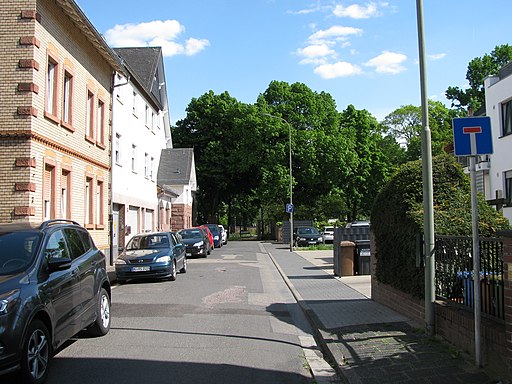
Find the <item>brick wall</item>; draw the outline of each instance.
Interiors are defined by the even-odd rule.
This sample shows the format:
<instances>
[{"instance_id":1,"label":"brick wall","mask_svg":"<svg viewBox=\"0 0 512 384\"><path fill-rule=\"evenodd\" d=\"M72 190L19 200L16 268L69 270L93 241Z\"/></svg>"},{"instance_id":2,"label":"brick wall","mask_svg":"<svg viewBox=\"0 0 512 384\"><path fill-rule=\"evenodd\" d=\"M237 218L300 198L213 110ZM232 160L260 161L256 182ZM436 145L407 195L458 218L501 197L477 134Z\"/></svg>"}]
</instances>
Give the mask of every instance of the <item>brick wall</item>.
<instances>
[{"instance_id":1,"label":"brick wall","mask_svg":"<svg viewBox=\"0 0 512 384\"><path fill-rule=\"evenodd\" d=\"M0 100L2 107L0 118L0 196L2 200L0 207L0 222L21 221L42 221L44 217L43 204L44 169L46 161L55 165L55 217L61 217L61 177L63 169L71 171L71 218L85 226L85 182L86 174L94 178L94 186L103 181L103 209L100 216L94 207L94 225L88 227L98 247L104 250L108 249L109 239L108 226L110 175L110 141L111 100L109 91L111 83L112 68L95 49L80 30L53 0L21 0L3 2L0 11L0 48L3 54L0 63ZM94 93L96 99L105 102L107 130L103 144L97 136L94 140L86 140L86 107L88 90ZM45 113L47 67L50 55L57 63L56 114L52 117ZM62 121L63 87L64 69L73 74L72 124L66 124ZM93 203L97 201L95 187ZM103 217L103 224L100 223L99 216Z\"/></svg>"},{"instance_id":2,"label":"brick wall","mask_svg":"<svg viewBox=\"0 0 512 384\"><path fill-rule=\"evenodd\" d=\"M509 376L512 376L511 362L512 350L512 282L508 276L508 270L512 270L512 231L507 237L503 237L505 245L504 250L505 272L505 322L482 315L481 328L481 347L482 363L500 368L509 364ZM435 328L436 334L442 337L458 348L474 356L474 323L472 309L459 304L441 301L436 301L435 306ZM375 277L375 246L372 235L372 299L387 306L411 319L414 324L421 328L425 327L425 311L424 300L413 297L409 294L398 290L388 285L378 282Z\"/></svg>"},{"instance_id":3,"label":"brick wall","mask_svg":"<svg viewBox=\"0 0 512 384\"><path fill-rule=\"evenodd\" d=\"M175 231L192 226L192 207L188 205L182 204L173 204L171 210L171 231Z\"/></svg>"}]
</instances>

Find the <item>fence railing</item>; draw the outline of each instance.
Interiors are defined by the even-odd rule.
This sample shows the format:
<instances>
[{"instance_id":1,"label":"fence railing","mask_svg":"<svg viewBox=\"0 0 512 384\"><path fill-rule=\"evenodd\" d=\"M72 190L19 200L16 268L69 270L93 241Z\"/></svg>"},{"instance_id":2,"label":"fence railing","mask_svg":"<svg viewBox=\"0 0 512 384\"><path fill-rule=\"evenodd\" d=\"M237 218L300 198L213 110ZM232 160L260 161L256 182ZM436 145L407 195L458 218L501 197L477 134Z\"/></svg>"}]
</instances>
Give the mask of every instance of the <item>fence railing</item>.
<instances>
[{"instance_id":1,"label":"fence railing","mask_svg":"<svg viewBox=\"0 0 512 384\"><path fill-rule=\"evenodd\" d=\"M472 238L466 237L437 235L435 239L436 289L436 296L443 299L459 303L472 308L474 303L473 287L474 283L473 276ZM494 317L504 319L503 269L503 244L500 239L492 238L480 238L480 270L481 304L482 312Z\"/></svg>"}]
</instances>

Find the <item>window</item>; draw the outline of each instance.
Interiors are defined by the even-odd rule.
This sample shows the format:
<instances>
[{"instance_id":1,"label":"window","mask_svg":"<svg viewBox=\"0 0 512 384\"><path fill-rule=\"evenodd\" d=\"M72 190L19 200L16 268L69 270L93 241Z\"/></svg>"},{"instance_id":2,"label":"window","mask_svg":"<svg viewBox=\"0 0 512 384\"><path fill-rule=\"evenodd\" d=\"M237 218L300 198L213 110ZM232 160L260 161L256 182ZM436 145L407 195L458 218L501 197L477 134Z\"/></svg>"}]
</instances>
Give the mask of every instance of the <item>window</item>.
<instances>
[{"instance_id":1,"label":"window","mask_svg":"<svg viewBox=\"0 0 512 384\"><path fill-rule=\"evenodd\" d=\"M117 133L116 132L116 136L114 146L114 150L115 160L116 164L120 165L121 161L121 135Z\"/></svg>"},{"instance_id":2,"label":"window","mask_svg":"<svg viewBox=\"0 0 512 384\"><path fill-rule=\"evenodd\" d=\"M151 113L151 130L153 131L156 124L156 121L155 114L152 110Z\"/></svg>"},{"instance_id":3,"label":"window","mask_svg":"<svg viewBox=\"0 0 512 384\"><path fill-rule=\"evenodd\" d=\"M150 160L150 165L149 176L151 180L154 180L154 159L152 156Z\"/></svg>"},{"instance_id":4,"label":"window","mask_svg":"<svg viewBox=\"0 0 512 384\"><path fill-rule=\"evenodd\" d=\"M96 220L97 228L103 226L104 222L104 217L103 213L104 205L104 200L103 196L104 192L104 184L102 180L98 180L97 182L96 195Z\"/></svg>"},{"instance_id":5,"label":"window","mask_svg":"<svg viewBox=\"0 0 512 384\"><path fill-rule=\"evenodd\" d=\"M124 88L121 86L117 86L115 87L116 93L116 98L119 99L121 98L121 88ZM117 75L116 73L116 85L120 85L122 80L122 76L118 73Z\"/></svg>"},{"instance_id":6,"label":"window","mask_svg":"<svg viewBox=\"0 0 512 384\"><path fill-rule=\"evenodd\" d=\"M94 94L88 90L87 95L86 120L86 137L93 139L94 137Z\"/></svg>"},{"instance_id":7,"label":"window","mask_svg":"<svg viewBox=\"0 0 512 384\"><path fill-rule=\"evenodd\" d=\"M149 176L149 157L148 153L145 153L144 173L144 175L147 179Z\"/></svg>"},{"instance_id":8,"label":"window","mask_svg":"<svg viewBox=\"0 0 512 384\"><path fill-rule=\"evenodd\" d=\"M508 171L504 173L505 189L505 199L506 199L505 203L508 207L512 206L512 171Z\"/></svg>"},{"instance_id":9,"label":"window","mask_svg":"<svg viewBox=\"0 0 512 384\"><path fill-rule=\"evenodd\" d=\"M43 212L44 220L55 219L56 217L55 211L56 195L55 191L56 187L56 181L55 172L56 170L55 165L46 163L45 164L43 182Z\"/></svg>"},{"instance_id":10,"label":"window","mask_svg":"<svg viewBox=\"0 0 512 384\"><path fill-rule=\"evenodd\" d=\"M137 116L138 115L137 102L137 93L135 92L133 92L132 103L132 111L133 115Z\"/></svg>"},{"instance_id":11,"label":"window","mask_svg":"<svg viewBox=\"0 0 512 384\"><path fill-rule=\"evenodd\" d=\"M58 78L58 65L56 60L48 55L47 78L46 90L45 111L46 113L52 116L57 116L57 98L58 94L57 90Z\"/></svg>"},{"instance_id":12,"label":"window","mask_svg":"<svg viewBox=\"0 0 512 384\"><path fill-rule=\"evenodd\" d=\"M83 242L78 230L73 228L66 228L63 230L66 236L70 255L72 260L76 259L85 254L87 250Z\"/></svg>"},{"instance_id":13,"label":"window","mask_svg":"<svg viewBox=\"0 0 512 384\"><path fill-rule=\"evenodd\" d=\"M132 144L132 149L131 164L131 168L132 172L136 173L136 155L137 149L136 145Z\"/></svg>"},{"instance_id":14,"label":"window","mask_svg":"<svg viewBox=\"0 0 512 384\"><path fill-rule=\"evenodd\" d=\"M63 232L60 230L58 230L50 236L46 245L44 253L46 258L48 262L50 259L69 258L69 254Z\"/></svg>"},{"instance_id":15,"label":"window","mask_svg":"<svg viewBox=\"0 0 512 384\"><path fill-rule=\"evenodd\" d=\"M148 128L150 124L149 120L150 118L150 109L148 105L146 105L145 108L145 124Z\"/></svg>"},{"instance_id":16,"label":"window","mask_svg":"<svg viewBox=\"0 0 512 384\"><path fill-rule=\"evenodd\" d=\"M86 177L85 188L85 225L90 227L91 224L93 224L94 203L93 196L94 198L93 183L93 178L91 177Z\"/></svg>"},{"instance_id":17,"label":"window","mask_svg":"<svg viewBox=\"0 0 512 384\"><path fill-rule=\"evenodd\" d=\"M71 217L70 205L71 195L71 172L68 170L62 170L61 185L61 217L65 219L70 219Z\"/></svg>"},{"instance_id":18,"label":"window","mask_svg":"<svg viewBox=\"0 0 512 384\"><path fill-rule=\"evenodd\" d=\"M100 145L104 146L105 142L105 104L102 100L98 100L97 109L97 125L96 123L97 131L97 138L98 142Z\"/></svg>"},{"instance_id":19,"label":"window","mask_svg":"<svg viewBox=\"0 0 512 384\"><path fill-rule=\"evenodd\" d=\"M504 136L512 134L512 99L507 102L502 104L502 136Z\"/></svg>"},{"instance_id":20,"label":"window","mask_svg":"<svg viewBox=\"0 0 512 384\"><path fill-rule=\"evenodd\" d=\"M63 93L63 98L62 119L62 123L70 127L72 126L72 121L73 99L72 101L73 93L73 76L67 71L64 72Z\"/></svg>"}]
</instances>

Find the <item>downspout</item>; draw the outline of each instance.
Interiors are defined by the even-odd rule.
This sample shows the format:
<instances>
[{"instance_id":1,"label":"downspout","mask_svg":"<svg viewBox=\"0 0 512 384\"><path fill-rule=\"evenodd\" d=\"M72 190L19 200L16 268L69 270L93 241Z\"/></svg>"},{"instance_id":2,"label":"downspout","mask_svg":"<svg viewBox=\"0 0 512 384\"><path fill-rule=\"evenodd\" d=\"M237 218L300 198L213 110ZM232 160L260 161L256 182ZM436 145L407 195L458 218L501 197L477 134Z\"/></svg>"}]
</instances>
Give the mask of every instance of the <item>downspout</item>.
<instances>
[{"instance_id":1,"label":"downspout","mask_svg":"<svg viewBox=\"0 0 512 384\"><path fill-rule=\"evenodd\" d=\"M114 150L114 132L113 128L114 122L114 90L116 87L125 85L129 83L131 74L127 73L127 79L125 83L115 84L116 73L115 69L112 73L111 83L110 98L111 111L110 116L110 161L109 184L109 233L110 237L109 246L109 265L112 266L114 265L114 247L113 243L114 235L113 208L113 192L112 175L114 167L114 158L113 154Z\"/></svg>"}]
</instances>

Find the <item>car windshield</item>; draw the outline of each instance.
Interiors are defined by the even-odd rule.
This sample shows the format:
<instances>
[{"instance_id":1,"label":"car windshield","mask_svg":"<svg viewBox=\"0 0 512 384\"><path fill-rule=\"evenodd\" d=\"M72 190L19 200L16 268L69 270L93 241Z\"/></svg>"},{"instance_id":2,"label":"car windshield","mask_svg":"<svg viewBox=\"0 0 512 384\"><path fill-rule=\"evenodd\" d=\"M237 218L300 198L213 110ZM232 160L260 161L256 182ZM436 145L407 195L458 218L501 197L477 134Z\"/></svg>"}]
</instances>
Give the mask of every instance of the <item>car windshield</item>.
<instances>
[{"instance_id":1,"label":"car windshield","mask_svg":"<svg viewBox=\"0 0 512 384\"><path fill-rule=\"evenodd\" d=\"M319 235L319 231L315 228L300 228L298 229L297 230L297 234L302 235Z\"/></svg>"},{"instance_id":2,"label":"car windshield","mask_svg":"<svg viewBox=\"0 0 512 384\"><path fill-rule=\"evenodd\" d=\"M33 231L18 231L14 232L0 233L0 275L6 275L25 270L30 265L38 247L40 240L40 235Z\"/></svg>"},{"instance_id":3,"label":"car windshield","mask_svg":"<svg viewBox=\"0 0 512 384\"><path fill-rule=\"evenodd\" d=\"M219 229L217 225L215 224L210 224L212 225L207 225L207 226L213 234L214 233L219 232Z\"/></svg>"},{"instance_id":4,"label":"car windshield","mask_svg":"<svg viewBox=\"0 0 512 384\"><path fill-rule=\"evenodd\" d=\"M126 248L128 250L151 249L166 248L170 247L169 246L169 240L167 235L163 234L154 234L150 235L135 236L131 239L128 244Z\"/></svg>"},{"instance_id":5,"label":"car windshield","mask_svg":"<svg viewBox=\"0 0 512 384\"><path fill-rule=\"evenodd\" d=\"M178 233L183 239L187 239L202 238L203 235L202 234L201 230L197 229L186 229L178 232Z\"/></svg>"}]
</instances>

